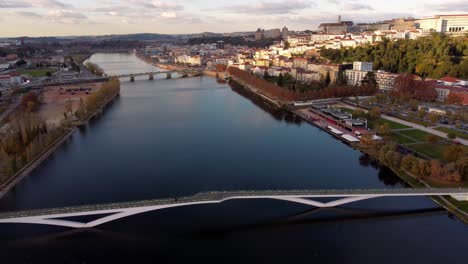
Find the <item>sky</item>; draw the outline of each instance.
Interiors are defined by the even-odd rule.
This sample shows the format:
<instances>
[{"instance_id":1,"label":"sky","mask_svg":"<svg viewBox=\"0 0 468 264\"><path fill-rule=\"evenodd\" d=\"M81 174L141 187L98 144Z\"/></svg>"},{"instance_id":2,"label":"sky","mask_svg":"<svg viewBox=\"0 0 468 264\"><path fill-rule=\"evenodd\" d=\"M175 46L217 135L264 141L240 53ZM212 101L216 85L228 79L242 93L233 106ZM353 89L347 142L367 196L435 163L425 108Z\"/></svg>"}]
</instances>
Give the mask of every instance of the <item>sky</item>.
<instances>
[{"instance_id":1,"label":"sky","mask_svg":"<svg viewBox=\"0 0 468 264\"><path fill-rule=\"evenodd\" d=\"M468 0L458 0L431 1L423 0L282 0L143 0L0 0L0 37L94 35L142 33L181 34L189 33L254 31L258 28L281 28L285 26L293 30L316 29L321 22L335 22L339 14L344 20L352 20L356 22L373 22L385 19L405 17L421 17L439 14L468 13Z\"/></svg>"}]
</instances>

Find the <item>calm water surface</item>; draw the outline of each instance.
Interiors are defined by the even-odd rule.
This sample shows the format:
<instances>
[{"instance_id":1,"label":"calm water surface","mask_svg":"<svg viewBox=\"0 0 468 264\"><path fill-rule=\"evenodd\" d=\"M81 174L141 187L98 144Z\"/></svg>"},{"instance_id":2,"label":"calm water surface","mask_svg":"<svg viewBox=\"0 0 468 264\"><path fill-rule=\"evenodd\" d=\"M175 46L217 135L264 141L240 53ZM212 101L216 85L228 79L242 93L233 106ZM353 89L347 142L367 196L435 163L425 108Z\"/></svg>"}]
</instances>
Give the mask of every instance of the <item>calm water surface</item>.
<instances>
[{"instance_id":1,"label":"calm water surface","mask_svg":"<svg viewBox=\"0 0 468 264\"><path fill-rule=\"evenodd\" d=\"M252 189L405 188L393 173L370 161L360 153L341 143L322 131L290 115L274 109L242 90L218 83L210 77L165 80L162 75L160 80L148 81L145 76L133 84L123 78L121 96L97 119L77 133L44 164L0 201L1 211L126 201L182 196L202 191ZM73 231L64 228L21 225L0 225L0 263L154 263L165 258L174 261L202 258L219 262L264 262L277 263L303 261L321 261L345 263L466 263L468 255L468 227L426 198L384 198L355 203L339 209L315 210L306 206L274 201L233 201L222 204L173 209L136 216L110 223L93 230ZM90 59L110 73L134 73L158 70L129 54L96 54Z\"/></svg>"}]
</instances>

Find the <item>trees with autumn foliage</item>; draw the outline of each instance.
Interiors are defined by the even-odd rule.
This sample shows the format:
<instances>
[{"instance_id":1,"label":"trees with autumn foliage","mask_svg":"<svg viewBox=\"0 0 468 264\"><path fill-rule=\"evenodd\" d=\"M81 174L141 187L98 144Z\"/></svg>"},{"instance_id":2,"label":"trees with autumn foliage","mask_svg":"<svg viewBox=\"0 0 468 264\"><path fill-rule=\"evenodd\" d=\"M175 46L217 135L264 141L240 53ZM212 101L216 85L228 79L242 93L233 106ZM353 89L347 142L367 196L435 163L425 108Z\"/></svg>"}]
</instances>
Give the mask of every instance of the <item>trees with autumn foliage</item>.
<instances>
[{"instance_id":1,"label":"trees with autumn foliage","mask_svg":"<svg viewBox=\"0 0 468 264\"><path fill-rule=\"evenodd\" d=\"M283 88L273 83L261 78L255 76L247 72L234 67L229 67L228 71L231 76L241 81L250 86L254 87L269 97L286 101L291 101L308 100L328 98L337 98L355 96L363 96L374 95L378 90L377 88L370 86L365 86L355 87L344 85L333 85L323 88L318 88L303 90L291 88ZM285 76L283 80L287 80Z\"/></svg>"},{"instance_id":2,"label":"trees with autumn foliage","mask_svg":"<svg viewBox=\"0 0 468 264\"><path fill-rule=\"evenodd\" d=\"M453 93L451 92L447 97L447 98L445 102L446 104L457 105L462 105L463 101L463 97L459 94Z\"/></svg>"},{"instance_id":3,"label":"trees with autumn foliage","mask_svg":"<svg viewBox=\"0 0 468 264\"><path fill-rule=\"evenodd\" d=\"M395 89L391 93L392 96L401 100L408 101L412 99L423 101L435 101L437 94L434 86L429 82L425 81L415 80L414 75L403 74L396 78L395 85Z\"/></svg>"},{"instance_id":4,"label":"trees with autumn foliage","mask_svg":"<svg viewBox=\"0 0 468 264\"><path fill-rule=\"evenodd\" d=\"M29 92L24 95L23 96L21 100L21 105L24 110L30 112L35 111L39 105L39 99L36 93L32 92Z\"/></svg>"},{"instance_id":5,"label":"trees with autumn foliage","mask_svg":"<svg viewBox=\"0 0 468 264\"><path fill-rule=\"evenodd\" d=\"M79 118L83 120L87 118L98 110L105 103L111 99L116 95L120 93L120 82L118 78L111 78L109 81L102 84L101 88L87 96L84 101L80 99L80 104L78 109L75 115Z\"/></svg>"},{"instance_id":6,"label":"trees with autumn foliage","mask_svg":"<svg viewBox=\"0 0 468 264\"><path fill-rule=\"evenodd\" d=\"M62 135L63 135L64 131L61 127L56 128L47 126L46 122L39 118L36 114L28 112L23 112L15 115L10 123L9 130L0 137L0 182L5 180L14 174L48 147L51 143Z\"/></svg>"}]
</instances>

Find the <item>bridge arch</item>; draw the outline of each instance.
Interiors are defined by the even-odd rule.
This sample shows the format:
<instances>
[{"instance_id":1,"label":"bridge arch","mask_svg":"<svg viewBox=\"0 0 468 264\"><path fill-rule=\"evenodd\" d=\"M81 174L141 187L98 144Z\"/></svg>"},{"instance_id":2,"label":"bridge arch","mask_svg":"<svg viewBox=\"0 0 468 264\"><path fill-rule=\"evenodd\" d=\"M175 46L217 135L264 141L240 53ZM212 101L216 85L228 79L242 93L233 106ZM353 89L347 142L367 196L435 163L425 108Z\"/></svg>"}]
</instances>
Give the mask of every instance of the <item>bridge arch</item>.
<instances>
[{"instance_id":1,"label":"bridge arch","mask_svg":"<svg viewBox=\"0 0 468 264\"><path fill-rule=\"evenodd\" d=\"M231 192L220 192L202 193L188 197L183 197L179 199L166 199L124 203L78 207L74 207L5 213L0 214L0 223L48 225L75 228L91 228L131 216L149 212L172 208L206 204L218 204L232 200L241 200L270 199L302 204L319 208L330 208L370 199L386 197L438 196L459 194L468 195L468 189L404 189L400 190L387 190L383 191L373 190L359 190L337 191L330 190L318 191L253 191ZM85 223L67 220L62 219L66 218L84 216L92 216L95 215L107 215L98 219ZM320 202L312 199L314 198L337 198L329 202Z\"/></svg>"}]
</instances>

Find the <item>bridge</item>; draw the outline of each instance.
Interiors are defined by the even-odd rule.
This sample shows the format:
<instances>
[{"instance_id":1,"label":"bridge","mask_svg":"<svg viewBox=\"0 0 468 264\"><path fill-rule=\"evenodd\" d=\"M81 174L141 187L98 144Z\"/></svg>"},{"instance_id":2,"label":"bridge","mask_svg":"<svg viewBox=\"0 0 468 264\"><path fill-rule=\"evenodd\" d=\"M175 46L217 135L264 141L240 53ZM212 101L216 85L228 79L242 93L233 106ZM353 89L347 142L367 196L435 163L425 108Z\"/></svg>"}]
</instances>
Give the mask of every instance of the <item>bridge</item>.
<instances>
[{"instance_id":1,"label":"bridge","mask_svg":"<svg viewBox=\"0 0 468 264\"><path fill-rule=\"evenodd\" d=\"M198 76L202 74L202 71L197 69L188 69L184 70L178 70L158 71L147 72L137 73L131 73L127 74L113 75L113 77L123 78L127 78L129 77L131 82L135 82L135 77L140 76L148 76L149 81L150 80L154 80L154 75L164 74L166 75L166 79L171 79L173 74L175 73L179 73L182 77L189 77Z\"/></svg>"},{"instance_id":2,"label":"bridge","mask_svg":"<svg viewBox=\"0 0 468 264\"><path fill-rule=\"evenodd\" d=\"M21 224L31 224L46 225L76 228L91 228L120 219L135 215L153 211L186 206L210 204L219 204L231 200L270 199L302 204L319 208L330 208L365 200L383 197L406 197L437 196L468 195L468 189L405 189L355 190L301 190L279 191L233 191L200 193L192 196L177 198L140 201L130 202L69 207L11 212L0 213L0 223ZM100 218L86 223L63 219L81 216L101 216ZM322 202L311 200L314 198L337 198L336 200L328 202Z\"/></svg>"}]
</instances>

